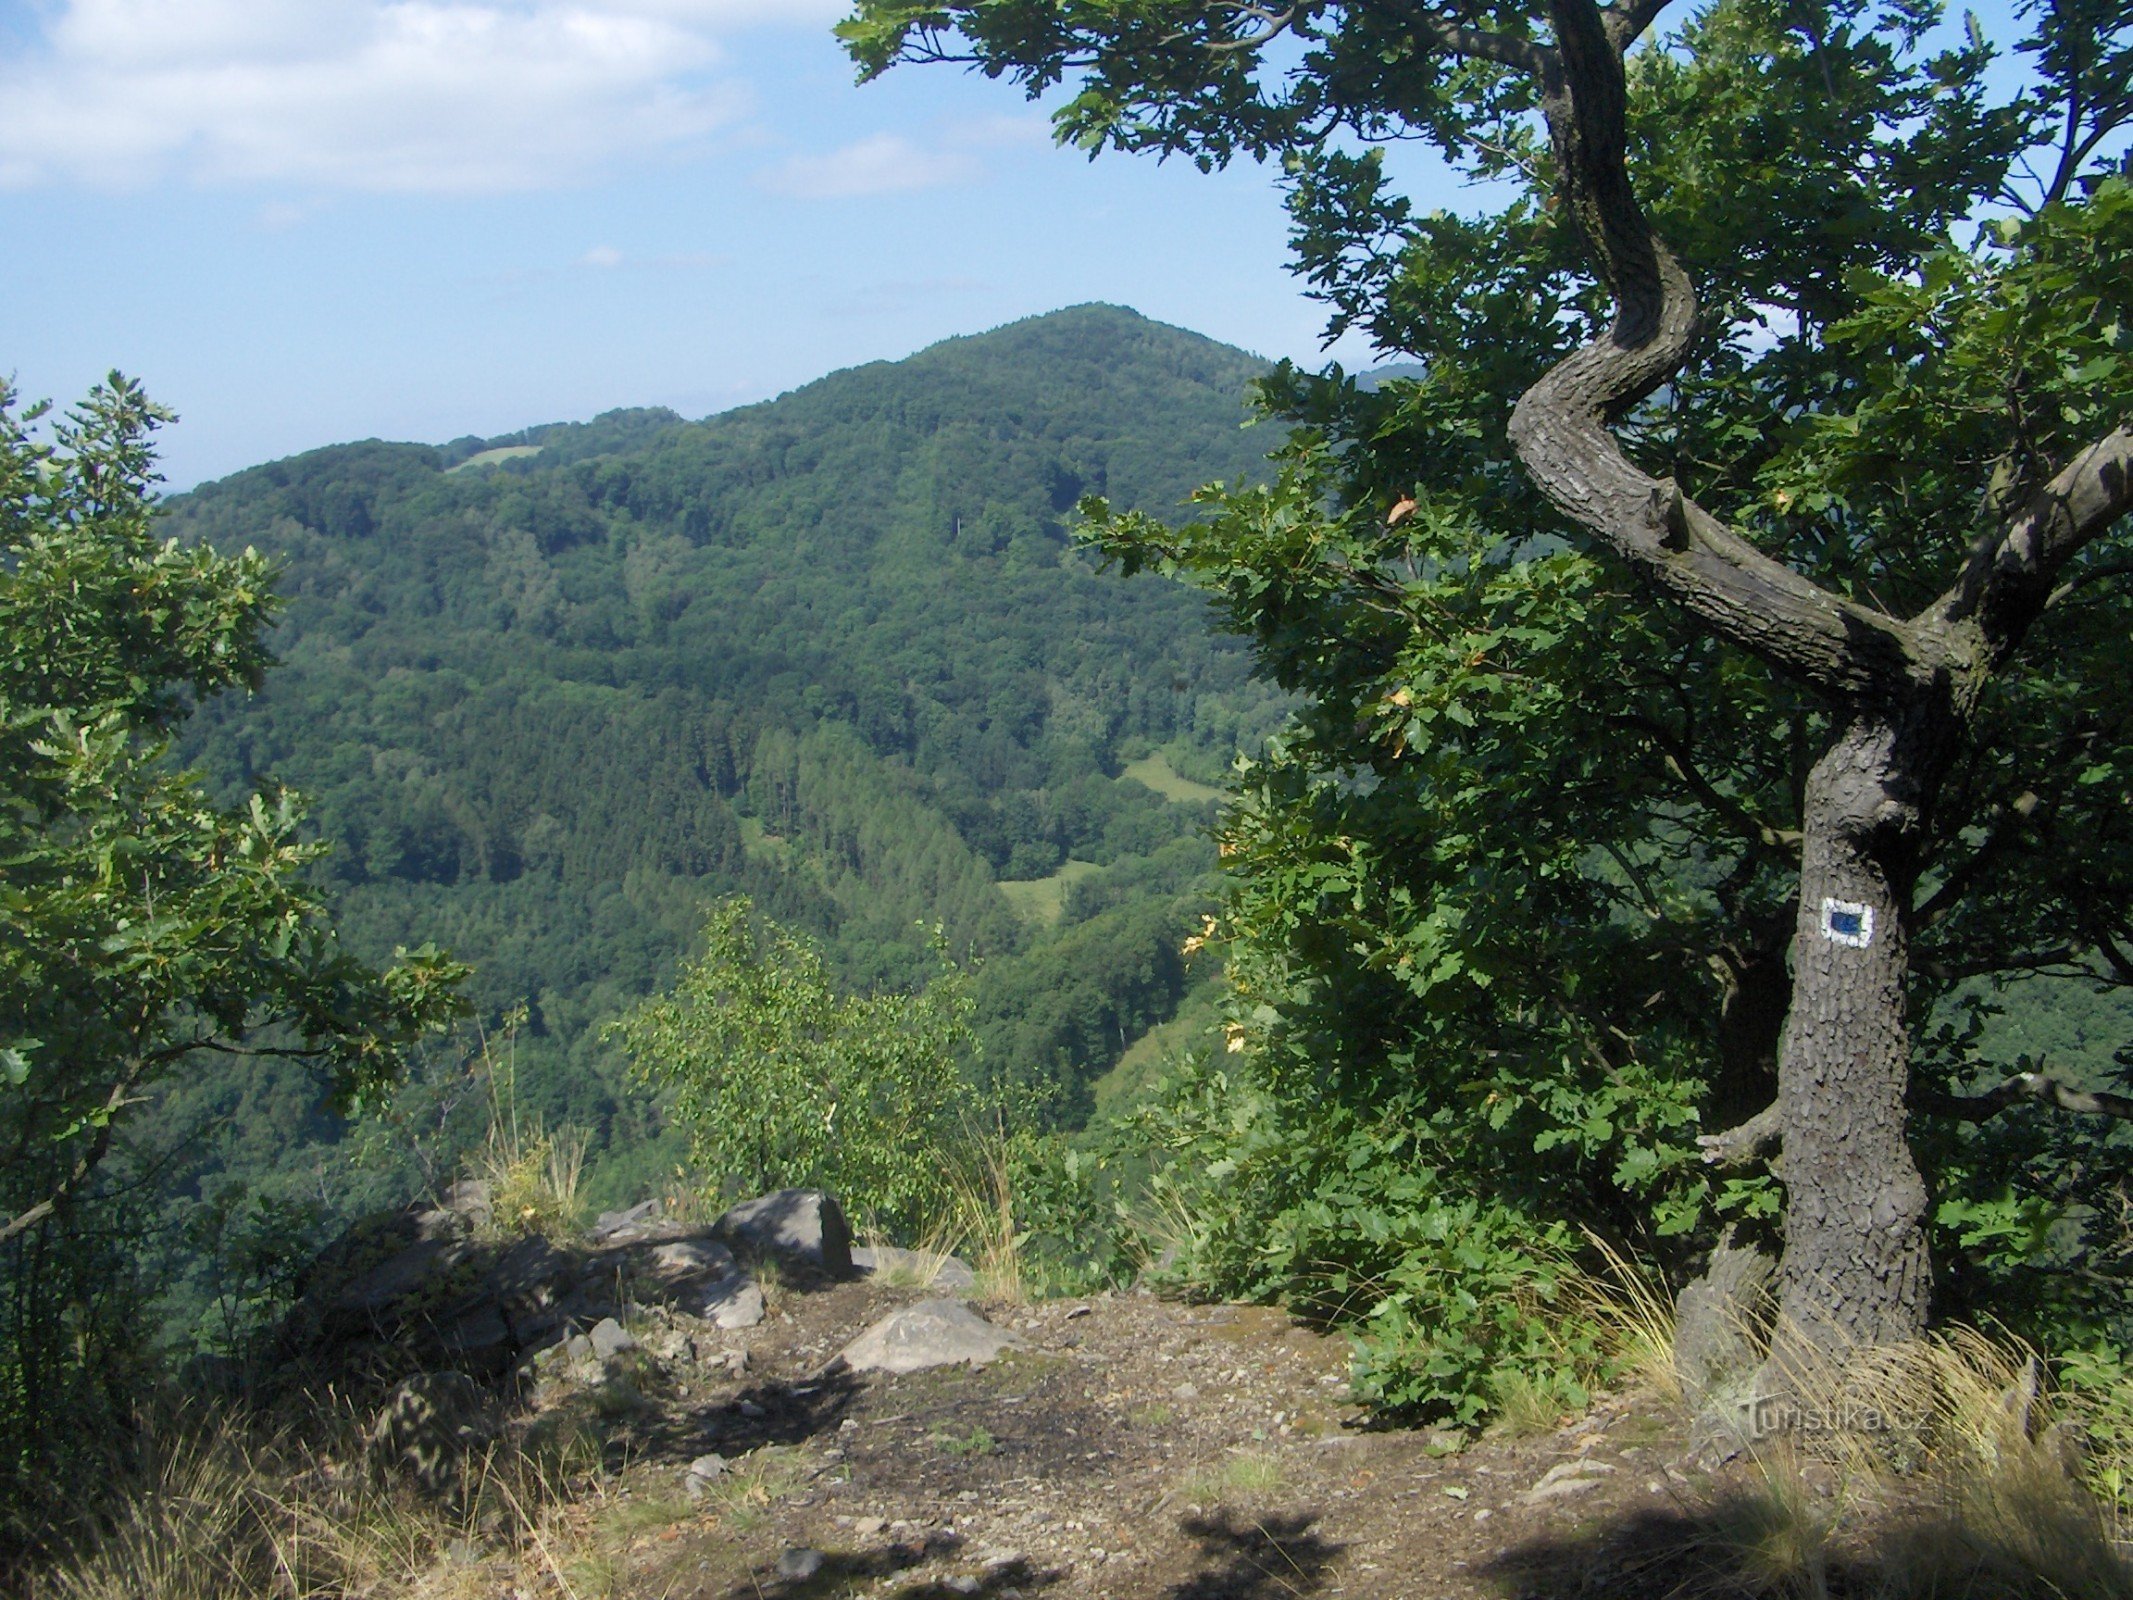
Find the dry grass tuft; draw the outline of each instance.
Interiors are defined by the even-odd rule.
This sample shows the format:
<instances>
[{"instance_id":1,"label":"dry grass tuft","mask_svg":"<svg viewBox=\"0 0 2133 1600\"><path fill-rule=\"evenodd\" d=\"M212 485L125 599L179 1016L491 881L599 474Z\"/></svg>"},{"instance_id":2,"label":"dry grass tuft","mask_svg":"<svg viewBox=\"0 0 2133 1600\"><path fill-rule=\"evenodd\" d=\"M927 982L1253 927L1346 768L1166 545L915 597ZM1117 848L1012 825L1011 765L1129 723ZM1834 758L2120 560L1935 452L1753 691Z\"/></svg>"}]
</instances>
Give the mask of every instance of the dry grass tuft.
<instances>
[{"instance_id":1,"label":"dry grass tuft","mask_svg":"<svg viewBox=\"0 0 2133 1600\"><path fill-rule=\"evenodd\" d=\"M1751 1486L1713 1508L1705 1528L1716 1567L1751 1592L1804 1600L1865 1592L1885 1600L2133 1600L2133 1574L2111 1496L2097 1490L2123 1468L2087 1428L2087 1403L2053 1389L2036 1354L2018 1339L1958 1327L1902 1346L1838 1351L1792 1371L1786 1405L1764 1411L1762 1422L1790 1424L1750 1443Z\"/></svg>"},{"instance_id":2,"label":"dry grass tuft","mask_svg":"<svg viewBox=\"0 0 2133 1600\"><path fill-rule=\"evenodd\" d=\"M970 1261L981 1297L1013 1305L1028 1304L1034 1287L1026 1273L1023 1248L1028 1236L1017 1224L1014 1176L1003 1136L982 1133L969 1141L970 1159L951 1174L954 1197L953 1234L957 1247L951 1252L943 1244L941 1253L957 1253Z\"/></svg>"},{"instance_id":3,"label":"dry grass tuft","mask_svg":"<svg viewBox=\"0 0 2133 1600\"><path fill-rule=\"evenodd\" d=\"M373 1595L421 1595L427 1600L487 1600L510 1586L582 1600L566 1576L570 1502L597 1488L597 1460L575 1451L550 1455L501 1445L466 1457L441 1492L382 1477L366 1465L359 1418L351 1408L327 1408L295 1425L184 1417L145 1433L113 1496L113 1509L74 1552L54 1558L30 1578L29 1600L228 1600L234 1596L271 1595L289 1600L336 1600Z\"/></svg>"},{"instance_id":4,"label":"dry grass tuft","mask_svg":"<svg viewBox=\"0 0 2133 1600\"><path fill-rule=\"evenodd\" d=\"M1606 1264L1604 1274L1586 1277L1575 1300L1599 1328L1608 1362L1614 1369L1669 1402L1680 1403L1685 1399L1675 1353L1675 1306L1655 1273L1589 1230L1585 1237Z\"/></svg>"},{"instance_id":5,"label":"dry grass tuft","mask_svg":"<svg viewBox=\"0 0 2133 1600\"><path fill-rule=\"evenodd\" d=\"M489 1189L492 1231L503 1238L537 1234L559 1239L574 1231L581 1217L579 1190L587 1144L585 1133L566 1127L549 1132L537 1118L522 1118L516 1098L515 1036L526 1014L522 1006L507 1014L501 1056L485 1032L480 1045L489 1101L489 1125L484 1142L470 1158L469 1171Z\"/></svg>"}]
</instances>

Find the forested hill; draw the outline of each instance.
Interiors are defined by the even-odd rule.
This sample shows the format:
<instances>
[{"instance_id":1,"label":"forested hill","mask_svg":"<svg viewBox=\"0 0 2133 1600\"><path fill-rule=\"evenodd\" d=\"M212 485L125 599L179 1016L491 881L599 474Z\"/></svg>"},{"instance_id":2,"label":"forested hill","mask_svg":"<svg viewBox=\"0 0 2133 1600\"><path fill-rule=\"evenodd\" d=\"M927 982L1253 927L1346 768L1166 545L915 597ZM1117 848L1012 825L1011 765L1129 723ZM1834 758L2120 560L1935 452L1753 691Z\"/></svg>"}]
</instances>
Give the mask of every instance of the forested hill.
<instances>
[{"instance_id":1,"label":"forested hill","mask_svg":"<svg viewBox=\"0 0 2133 1600\"><path fill-rule=\"evenodd\" d=\"M1120 309L1088 305L831 376L777 400L694 423L642 410L442 447L371 442L320 450L202 487L168 506L173 534L281 554L288 607L266 691L206 708L185 751L221 784L277 779L311 798L343 926L369 951L431 938L478 965L477 996L491 1016L525 1002L520 1075L530 1111L592 1129L618 1187L631 1181L639 1135L598 1025L671 972L710 897L733 889L826 938L843 979L864 986L910 982L926 970L925 927L940 924L957 956L978 958L985 1070L1048 1095L1067 1118L1126 1042L1174 1009L1186 981L1176 946L1211 861L1206 782L1279 719L1276 700L1184 588L1100 572L1069 540L1072 505L1086 492L1167 514L1201 481L1251 473L1273 440L1240 427L1256 359ZM234 1127L225 1092L203 1087L194 1111Z\"/></svg>"}]
</instances>

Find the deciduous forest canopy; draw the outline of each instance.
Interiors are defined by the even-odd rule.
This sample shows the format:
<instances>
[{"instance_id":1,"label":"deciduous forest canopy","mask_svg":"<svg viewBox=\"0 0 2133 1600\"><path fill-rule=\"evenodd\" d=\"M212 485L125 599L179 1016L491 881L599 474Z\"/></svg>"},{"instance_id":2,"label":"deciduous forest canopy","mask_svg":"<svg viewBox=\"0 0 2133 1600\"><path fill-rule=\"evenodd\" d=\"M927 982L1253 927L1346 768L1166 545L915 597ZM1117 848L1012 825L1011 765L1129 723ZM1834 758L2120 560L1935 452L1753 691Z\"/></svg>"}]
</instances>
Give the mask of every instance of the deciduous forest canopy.
<instances>
[{"instance_id":1,"label":"deciduous forest canopy","mask_svg":"<svg viewBox=\"0 0 2133 1600\"><path fill-rule=\"evenodd\" d=\"M938 924L957 960L975 963L980 1069L1039 1125L1080 1122L1095 1078L1176 1006L1192 979L1178 949L1209 900L1211 784L1279 722L1285 703L1182 585L1101 575L1067 536L1075 499L1096 490L1157 510L1177 507L1200 480L1252 471L1269 434L1241 429L1256 359L1113 308L1084 307L827 378L790 396L699 423L646 411L447 446L350 444L249 471L171 501L163 527L184 542L276 552L287 606L261 693L211 701L185 732L184 756L230 790L271 777L305 792L328 852L319 868L349 940L377 952L418 935L476 960L471 992L488 1024L523 1003L513 1045L523 1114L592 1135L588 1199L623 1204L671 1177L687 1145L662 1126L599 1027L674 974L717 895L746 892L764 913L825 942L834 980L847 991L916 986L937 970L928 932ZM345 1149L299 1074L207 1073L173 1094L159 1123L194 1165L187 1191L360 1207L415 1176L387 1147L419 1136L434 1162L471 1138L482 1108L448 1053L400 1097L395 1140L373 1137L387 1169L327 1197Z\"/></svg>"}]
</instances>

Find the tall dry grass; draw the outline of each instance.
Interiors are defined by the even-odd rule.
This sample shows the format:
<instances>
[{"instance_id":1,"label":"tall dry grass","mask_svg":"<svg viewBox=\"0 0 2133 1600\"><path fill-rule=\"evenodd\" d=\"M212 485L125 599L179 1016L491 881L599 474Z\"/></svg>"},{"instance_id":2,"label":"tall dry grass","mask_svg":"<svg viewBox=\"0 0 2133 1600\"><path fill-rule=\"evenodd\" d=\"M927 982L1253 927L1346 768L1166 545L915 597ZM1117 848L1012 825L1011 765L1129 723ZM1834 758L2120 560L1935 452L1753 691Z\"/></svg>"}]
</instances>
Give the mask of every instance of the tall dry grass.
<instances>
[{"instance_id":1,"label":"tall dry grass","mask_svg":"<svg viewBox=\"0 0 2133 1600\"><path fill-rule=\"evenodd\" d=\"M489 1122L484 1142L468 1157L468 1173L488 1187L493 1231L505 1237L538 1233L555 1239L574 1231L582 1217L579 1192L587 1146L585 1134L569 1127L548 1130L538 1117L522 1114L516 1095L515 1037L527 1013L521 1006L506 1014L501 1050L484 1030L479 1044L488 1096Z\"/></svg>"},{"instance_id":2,"label":"tall dry grass","mask_svg":"<svg viewBox=\"0 0 2133 1600\"><path fill-rule=\"evenodd\" d=\"M443 1490L417 1488L370 1469L360 1419L351 1408L326 1408L297 1421L274 1424L236 1417L178 1416L148 1428L114 1486L111 1511L70 1550L55 1553L26 1576L25 1600L228 1600L270 1595L280 1600L350 1600L354 1597L421 1596L426 1600L493 1600L503 1582L523 1591L587 1600L570 1576L572 1561L583 1563L583 1518L573 1509L598 1490L602 1475L597 1451L531 1451L503 1444L467 1455Z\"/></svg>"},{"instance_id":3,"label":"tall dry grass","mask_svg":"<svg viewBox=\"0 0 2133 1600\"><path fill-rule=\"evenodd\" d=\"M1693 1514L1699 1560L1709 1592L1801 1600L2133 1600L2133 1526L2121 1488L2133 1482L2133 1430L2115 1425L2133 1398L2063 1389L2052 1383L2050 1363L2013 1335L1952 1325L1915 1342L1868 1349L1833 1345L1787 1372L1787 1400L1735 1420L1743 1431L1740 1471ZM1674 1362L1674 1310L1655 1274L1595 1238L1603 1269L1587 1279L1575 1303L1599 1326L1615 1369L1670 1404L1684 1401Z\"/></svg>"},{"instance_id":4,"label":"tall dry grass","mask_svg":"<svg viewBox=\"0 0 2133 1600\"><path fill-rule=\"evenodd\" d=\"M937 1237L923 1241L921 1248L937 1254L956 1253L969 1261L983 1297L1017 1305L1028 1303L1034 1286L1025 1259L1026 1232L1018 1224L1013 1170L1004 1136L996 1131L976 1134L967 1141L965 1159L950 1169L952 1208Z\"/></svg>"}]
</instances>

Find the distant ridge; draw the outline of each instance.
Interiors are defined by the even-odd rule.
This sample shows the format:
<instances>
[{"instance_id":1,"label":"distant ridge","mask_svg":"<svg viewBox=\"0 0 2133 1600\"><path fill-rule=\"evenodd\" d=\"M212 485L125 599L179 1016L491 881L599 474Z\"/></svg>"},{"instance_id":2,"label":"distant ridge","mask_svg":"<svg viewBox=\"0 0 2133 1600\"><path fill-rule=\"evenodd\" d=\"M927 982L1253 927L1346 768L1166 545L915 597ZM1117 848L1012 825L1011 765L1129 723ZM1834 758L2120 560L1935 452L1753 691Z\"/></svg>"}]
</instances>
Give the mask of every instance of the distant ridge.
<instances>
[{"instance_id":1,"label":"distant ridge","mask_svg":"<svg viewBox=\"0 0 2133 1600\"><path fill-rule=\"evenodd\" d=\"M1176 352L1203 351L1213 381L1223 381L1234 362L1250 363L1255 376L1273 363L1178 326L1156 321L1131 308L1102 302L1088 302L1018 319L981 331L944 338L904 358L866 362L839 368L767 400L729 408L692 420L702 424L768 407L860 375L926 364L931 357L952 363L955 351L972 345L1019 350L1030 357L1061 359L1085 371L1129 361L1135 352L1175 347ZM552 422L485 437L468 435L437 447L448 469L486 452L525 447L561 447L573 456L628 448L665 429L692 421L665 407L613 409L585 422Z\"/></svg>"},{"instance_id":2,"label":"distant ridge","mask_svg":"<svg viewBox=\"0 0 2133 1600\"><path fill-rule=\"evenodd\" d=\"M281 664L257 699L213 702L189 728L184 755L228 787L271 777L311 796L341 925L368 951L432 938L477 964L476 996L491 1023L523 1004L516 1044L521 1099L546 1122L591 1130L595 1199L647 1193L667 1162L600 1026L674 970L712 896L734 892L824 939L840 980L858 987L918 982L934 968L924 930L940 927L955 953L983 958L976 990L987 1068L1066 1121L1129 1042L1173 1013L1187 980L1178 952L1214 862L1207 788L1279 721L1284 703L1181 585L1105 574L1070 538L1081 495L1172 516L1199 483L1255 473L1274 435L1240 427L1260 359L1118 307L1089 304L938 343L902 361L866 363L698 422L650 407L446 445L350 442L242 471L168 503L173 534L273 552L285 563ZM286 1086L272 1112L239 1113L255 1078L203 1079L166 1125L242 1131L232 1170L293 1174L332 1125L305 1118L302 1087ZM1123 772L1188 779L1157 791Z\"/></svg>"}]
</instances>

